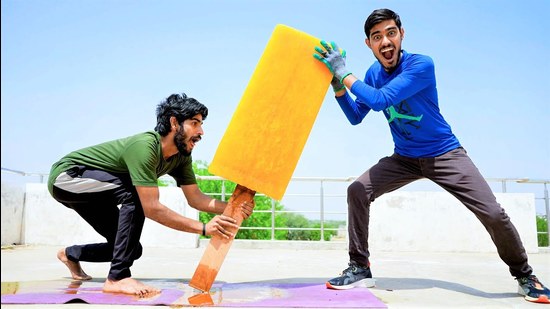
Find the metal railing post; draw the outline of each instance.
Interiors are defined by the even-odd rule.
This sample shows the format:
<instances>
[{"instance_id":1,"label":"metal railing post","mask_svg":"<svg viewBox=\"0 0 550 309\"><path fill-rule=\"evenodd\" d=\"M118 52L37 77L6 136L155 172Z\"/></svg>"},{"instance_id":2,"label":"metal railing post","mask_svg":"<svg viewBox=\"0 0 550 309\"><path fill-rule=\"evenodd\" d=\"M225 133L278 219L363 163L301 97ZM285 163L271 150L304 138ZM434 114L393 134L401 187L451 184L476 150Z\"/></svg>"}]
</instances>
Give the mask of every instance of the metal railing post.
<instances>
[{"instance_id":1,"label":"metal railing post","mask_svg":"<svg viewBox=\"0 0 550 309\"><path fill-rule=\"evenodd\" d=\"M221 199L222 201L226 201L226 191L225 180L222 180L222 186Z\"/></svg>"},{"instance_id":2,"label":"metal railing post","mask_svg":"<svg viewBox=\"0 0 550 309\"><path fill-rule=\"evenodd\" d=\"M544 197L546 214L547 228L547 235L549 243L548 242L548 247L550 247L550 201L548 189L546 181L544 184Z\"/></svg>"},{"instance_id":3,"label":"metal railing post","mask_svg":"<svg viewBox=\"0 0 550 309\"><path fill-rule=\"evenodd\" d=\"M320 183L320 241L324 241L324 193L323 180L321 180Z\"/></svg>"},{"instance_id":4,"label":"metal railing post","mask_svg":"<svg viewBox=\"0 0 550 309\"><path fill-rule=\"evenodd\" d=\"M271 212L271 240L275 240L275 214L276 216L275 209L275 201L272 197L271 200L271 205L272 203Z\"/></svg>"}]
</instances>

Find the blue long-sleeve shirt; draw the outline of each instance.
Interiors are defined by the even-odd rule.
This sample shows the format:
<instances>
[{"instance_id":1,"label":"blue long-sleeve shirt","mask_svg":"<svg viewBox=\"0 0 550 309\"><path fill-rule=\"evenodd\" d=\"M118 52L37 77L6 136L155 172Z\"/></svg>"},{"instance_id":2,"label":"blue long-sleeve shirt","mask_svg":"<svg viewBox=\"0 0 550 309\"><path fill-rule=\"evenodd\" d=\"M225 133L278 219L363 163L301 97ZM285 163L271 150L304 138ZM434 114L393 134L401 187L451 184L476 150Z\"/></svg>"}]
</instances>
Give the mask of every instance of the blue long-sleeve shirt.
<instances>
[{"instance_id":1,"label":"blue long-sleeve shirt","mask_svg":"<svg viewBox=\"0 0 550 309\"><path fill-rule=\"evenodd\" d=\"M410 54L403 50L401 61L397 68L389 75L377 60L366 72L364 82L356 81L349 90L356 96L355 101L347 91L344 96L336 97L338 103L352 125L358 125L371 110L383 112L389 124L395 147L393 151L403 156L415 158L438 156L460 146L459 142L439 110L434 65L430 57L418 54Z\"/></svg>"}]
</instances>

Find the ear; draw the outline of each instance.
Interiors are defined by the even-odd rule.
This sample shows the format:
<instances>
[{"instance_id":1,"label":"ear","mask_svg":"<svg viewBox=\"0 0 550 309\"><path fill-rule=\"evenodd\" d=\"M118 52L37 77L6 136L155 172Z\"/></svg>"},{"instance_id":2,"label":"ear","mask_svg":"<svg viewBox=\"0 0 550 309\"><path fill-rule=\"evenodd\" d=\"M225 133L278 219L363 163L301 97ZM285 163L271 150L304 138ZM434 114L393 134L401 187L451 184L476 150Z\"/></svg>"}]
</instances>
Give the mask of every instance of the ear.
<instances>
[{"instance_id":1,"label":"ear","mask_svg":"<svg viewBox=\"0 0 550 309\"><path fill-rule=\"evenodd\" d=\"M369 38L366 38L365 41L366 45L371 49L372 49Z\"/></svg>"},{"instance_id":2,"label":"ear","mask_svg":"<svg viewBox=\"0 0 550 309\"><path fill-rule=\"evenodd\" d=\"M400 29L401 35L401 40L403 40L405 35L405 30L403 27Z\"/></svg>"},{"instance_id":3,"label":"ear","mask_svg":"<svg viewBox=\"0 0 550 309\"><path fill-rule=\"evenodd\" d=\"M173 128L171 129L175 129L176 125L177 127L178 122L176 118L177 117L171 116L170 119L170 126Z\"/></svg>"}]
</instances>

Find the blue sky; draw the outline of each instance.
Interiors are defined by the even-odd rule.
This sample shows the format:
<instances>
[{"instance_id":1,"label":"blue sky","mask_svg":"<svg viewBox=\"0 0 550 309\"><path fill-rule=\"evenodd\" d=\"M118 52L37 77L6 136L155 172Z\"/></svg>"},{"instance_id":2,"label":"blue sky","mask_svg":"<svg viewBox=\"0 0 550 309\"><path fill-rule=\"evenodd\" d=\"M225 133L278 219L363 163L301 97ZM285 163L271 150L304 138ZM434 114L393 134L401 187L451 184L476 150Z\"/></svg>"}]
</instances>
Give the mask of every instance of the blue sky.
<instances>
[{"instance_id":1,"label":"blue sky","mask_svg":"<svg viewBox=\"0 0 550 309\"><path fill-rule=\"evenodd\" d=\"M364 42L363 23L374 9L388 7L400 14L406 32L403 47L407 52L431 55L435 63L441 111L484 176L491 177L550 179L549 97L550 91L550 62L547 55L550 49L547 22L550 18L550 0L509 1L492 0L438 1L423 0L407 1L226 1L123 1L90 0L78 1L7 0L1 2L1 167L29 172L48 173L52 163L72 150L155 128L155 106L170 94L184 92L205 104L210 110L204 126L205 136L192 153L194 159L210 162L253 71L276 24L285 24L325 40L332 40L347 51L347 68L360 78L375 59ZM382 157L392 153L393 145L385 117L380 113L370 113L361 125L353 126L348 123L329 90L293 176L316 176L339 177L358 176Z\"/></svg>"}]
</instances>

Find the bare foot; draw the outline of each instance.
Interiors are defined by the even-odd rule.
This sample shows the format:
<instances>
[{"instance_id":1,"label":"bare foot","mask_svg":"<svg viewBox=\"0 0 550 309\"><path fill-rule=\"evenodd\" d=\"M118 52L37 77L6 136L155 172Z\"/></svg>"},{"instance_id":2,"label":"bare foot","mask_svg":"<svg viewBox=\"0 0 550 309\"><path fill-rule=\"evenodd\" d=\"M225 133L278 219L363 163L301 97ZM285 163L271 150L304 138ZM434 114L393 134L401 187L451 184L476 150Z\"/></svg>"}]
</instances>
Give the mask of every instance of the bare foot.
<instances>
[{"instance_id":1,"label":"bare foot","mask_svg":"<svg viewBox=\"0 0 550 309\"><path fill-rule=\"evenodd\" d=\"M67 258L65 251L65 247L57 252L57 258L67 266L70 272L73 279L78 280L90 280L93 278L92 277L86 274L81 267L80 263L71 261Z\"/></svg>"},{"instance_id":2,"label":"bare foot","mask_svg":"<svg viewBox=\"0 0 550 309\"><path fill-rule=\"evenodd\" d=\"M129 277L117 281L109 279L106 280L103 287L103 292L116 293L120 293L138 295L143 296L147 295L148 296L160 293L160 290L154 287L150 286L144 284L139 281Z\"/></svg>"}]
</instances>

